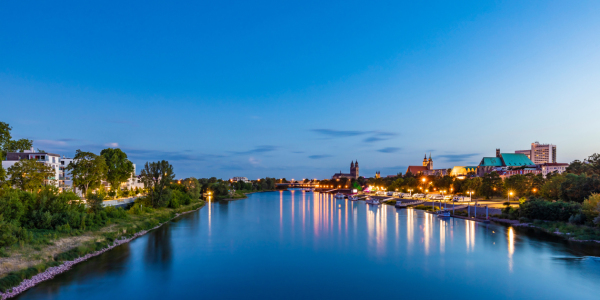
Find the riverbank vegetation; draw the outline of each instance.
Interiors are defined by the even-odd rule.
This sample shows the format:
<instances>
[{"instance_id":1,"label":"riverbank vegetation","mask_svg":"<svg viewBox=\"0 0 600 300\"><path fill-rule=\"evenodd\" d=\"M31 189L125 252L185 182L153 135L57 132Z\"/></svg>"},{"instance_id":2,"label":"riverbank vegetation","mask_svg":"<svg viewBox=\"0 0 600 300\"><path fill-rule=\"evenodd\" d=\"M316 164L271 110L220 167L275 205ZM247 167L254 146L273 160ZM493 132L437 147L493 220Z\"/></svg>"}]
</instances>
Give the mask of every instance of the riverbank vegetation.
<instances>
[{"instance_id":1,"label":"riverbank vegetation","mask_svg":"<svg viewBox=\"0 0 600 300\"><path fill-rule=\"evenodd\" d=\"M129 237L141 231L150 229L173 218L178 214L200 208L204 203L200 198L200 185L197 179L189 178L182 182L173 180L173 168L167 161L147 163L140 178L146 186L146 194L137 198L131 206L126 208L105 207L102 202L110 196L99 182L102 173L109 169L102 166L103 158L78 151L81 158L72 170L88 170L76 173L79 182L87 192L86 200L69 190L62 190L52 185L44 185L40 179L20 186L1 177L0 187L0 292L10 288L51 266L103 249L116 240ZM100 167L88 164L86 160L100 164ZM115 179L117 189L120 178Z\"/></svg>"},{"instance_id":2,"label":"riverbank vegetation","mask_svg":"<svg viewBox=\"0 0 600 300\"><path fill-rule=\"evenodd\" d=\"M117 239L128 237L140 231L150 229L173 218L176 214L200 208L205 203L198 199L199 192L174 185L169 193L167 205L160 207L153 207L147 197L143 197L128 209L109 207L104 208L100 205L84 205L73 192L59 193L56 188L46 187L37 192L29 192L5 188L1 190L0 199L1 218L0 225L0 291L4 291L9 288L47 268L104 248ZM102 199L102 195L96 195L90 198Z\"/></svg>"}]
</instances>

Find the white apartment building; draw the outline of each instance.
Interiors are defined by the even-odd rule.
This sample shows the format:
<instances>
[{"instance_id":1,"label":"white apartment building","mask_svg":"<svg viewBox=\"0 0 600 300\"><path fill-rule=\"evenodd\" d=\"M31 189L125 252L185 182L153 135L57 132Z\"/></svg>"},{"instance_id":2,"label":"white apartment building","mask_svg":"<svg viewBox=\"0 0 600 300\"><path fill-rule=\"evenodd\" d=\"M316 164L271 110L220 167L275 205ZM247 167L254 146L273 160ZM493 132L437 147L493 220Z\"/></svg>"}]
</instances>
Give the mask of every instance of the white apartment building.
<instances>
[{"instance_id":1,"label":"white apartment building","mask_svg":"<svg viewBox=\"0 0 600 300\"><path fill-rule=\"evenodd\" d=\"M229 180L232 182L236 182L241 181L245 183L246 183L250 182L247 177L234 177Z\"/></svg>"},{"instance_id":2,"label":"white apartment building","mask_svg":"<svg viewBox=\"0 0 600 300\"><path fill-rule=\"evenodd\" d=\"M546 178L547 174L554 172L561 174L564 172L569 165L568 163L546 163L541 165L543 178Z\"/></svg>"},{"instance_id":3,"label":"white apartment building","mask_svg":"<svg viewBox=\"0 0 600 300\"><path fill-rule=\"evenodd\" d=\"M40 163L42 163L52 168L54 176L50 177L46 183L54 185L58 187L59 186L60 170L60 155L56 154L41 152L35 152L32 146L31 150L26 150L23 152L11 152L7 153L7 159L4 161L2 161L2 167L6 170L11 167L18 162L23 159L33 159Z\"/></svg>"},{"instance_id":4,"label":"white apartment building","mask_svg":"<svg viewBox=\"0 0 600 300\"><path fill-rule=\"evenodd\" d=\"M514 153L521 154L525 154L533 163L537 165L541 165L547 163L556 163L556 145L550 144L541 144L537 141L531 144L531 150L518 150Z\"/></svg>"}]
</instances>

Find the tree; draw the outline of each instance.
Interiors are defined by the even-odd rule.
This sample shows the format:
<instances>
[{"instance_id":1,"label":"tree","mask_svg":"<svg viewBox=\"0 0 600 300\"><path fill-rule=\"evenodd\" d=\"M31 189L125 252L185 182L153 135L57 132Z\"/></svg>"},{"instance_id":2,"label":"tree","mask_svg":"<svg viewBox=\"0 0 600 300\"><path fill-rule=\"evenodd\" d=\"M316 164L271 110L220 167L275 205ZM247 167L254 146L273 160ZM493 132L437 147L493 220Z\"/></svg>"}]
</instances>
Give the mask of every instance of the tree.
<instances>
[{"instance_id":1,"label":"tree","mask_svg":"<svg viewBox=\"0 0 600 300\"><path fill-rule=\"evenodd\" d=\"M141 180L144 184L145 188L149 190L148 196L151 204L155 207L162 207L169 203L166 198L166 190L171 181L174 179L173 167L167 161L161 160L163 161L146 163L144 168L141 172Z\"/></svg>"},{"instance_id":2,"label":"tree","mask_svg":"<svg viewBox=\"0 0 600 300\"><path fill-rule=\"evenodd\" d=\"M482 184L480 188L480 194L488 198L497 194L501 193L503 185L502 179L497 172L493 171L484 175L482 178Z\"/></svg>"},{"instance_id":3,"label":"tree","mask_svg":"<svg viewBox=\"0 0 600 300\"><path fill-rule=\"evenodd\" d=\"M527 194L529 190L526 178L524 175L518 174L517 175L513 175L505 179L504 182L505 192L508 193L513 192L513 196L518 196L519 197L523 196Z\"/></svg>"},{"instance_id":4,"label":"tree","mask_svg":"<svg viewBox=\"0 0 600 300\"><path fill-rule=\"evenodd\" d=\"M201 184L200 184L196 178L192 177L189 178L184 180L183 183L186 193L194 200L195 200L199 199L200 195ZM239 183L244 184L243 180L238 182Z\"/></svg>"},{"instance_id":5,"label":"tree","mask_svg":"<svg viewBox=\"0 0 600 300\"><path fill-rule=\"evenodd\" d=\"M561 185L565 180L565 176L561 175L554 175L546 180L546 181L540 188L540 195L544 198L551 200L559 200L561 192Z\"/></svg>"},{"instance_id":6,"label":"tree","mask_svg":"<svg viewBox=\"0 0 600 300\"><path fill-rule=\"evenodd\" d=\"M22 159L8 169L8 175L9 175L11 184L18 187L23 190L32 191L41 187L55 175L52 168L36 161L35 159Z\"/></svg>"},{"instance_id":7,"label":"tree","mask_svg":"<svg viewBox=\"0 0 600 300\"><path fill-rule=\"evenodd\" d=\"M81 150L77 150L73 161L65 169L70 171L73 178L73 185L82 191L82 194L85 196L90 188L95 188L101 184L101 180L105 178L108 168L105 161L105 158L90 152L82 152Z\"/></svg>"},{"instance_id":8,"label":"tree","mask_svg":"<svg viewBox=\"0 0 600 300\"><path fill-rule=\"evenodd\" d=\"M2 166L0 164L0 186L1 188L4 184L6 180L6 172Z\"/></svg>"},{"instance_id":9,"label":"tree","mask_svg":"<svg viewBox=\"0 0 600 300\"><path fill-rule=\"evenodd\" d=\"M113 190L120 188L121 183L127 181L132 175L133 170L133 166L132 162L127 159L127 155L121 150L118 148L108 148L101 151L100 155L104 157L106 164L108 167L106 178L106 181L109 182Z\"/></svg>"},{"instance_id":10,"label":"tree","mask_svg":"<svg viewBox=\"0 0 600 300\"><path fill-rule=\"evenodd\" d=\"M583 161L576 160L570 163L566 170L567 173L578 174L576 175L586 174L590 175L593 174L600 175L600 154L594 153L587 158Z\"/></svg>"},{"instance_id":11,"label":"tree","mask_svg":"<svg viewBox=\"0 0 600 300\"><path fill-rule=\"evenodd\" d=\"M12 137L10 133L12 129L8 124L4 122L0 122L0 141L1 159L4 160L8 152L21 152L28 149L32 148L33 141L26 139L21 139L16 141L12 140Z\"/></svg>"},{"instance_id":12,"label":"tree","mask_svg":"<svg viewBox=\"0 0 600 300\"><path fill-rule=\"evenodd\" d=\"M585 173L580 175L572 174L566 174L565 179L561 184L561 199L568 201L583 202L585 198L589 196L593 193L600 193L600 176L596 175L588 176Z\"/></svg>"}]
</instances>

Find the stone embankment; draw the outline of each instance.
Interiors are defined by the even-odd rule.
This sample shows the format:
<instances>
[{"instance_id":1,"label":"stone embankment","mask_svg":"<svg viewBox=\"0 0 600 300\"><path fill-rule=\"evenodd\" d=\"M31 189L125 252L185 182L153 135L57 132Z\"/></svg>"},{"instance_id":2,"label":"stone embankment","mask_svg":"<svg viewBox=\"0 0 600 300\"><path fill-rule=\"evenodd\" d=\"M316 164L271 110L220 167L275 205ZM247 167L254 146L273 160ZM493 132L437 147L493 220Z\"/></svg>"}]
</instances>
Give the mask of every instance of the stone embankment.
<instances>
[{"instance_id":1,"label":"stone embankment","mask_svg":"<svg viewBox=\"0 0 600 300\"><path fill-rule=\"evenodd\" d=\"M104 249L88 254L71 261L67 261L60 265L55 267L51 267L36 275L32 276L32 278L23 280L19 285L4 293L0 292L0 299L4 300L13 297L42 282L53 278L57 275L67 271L76 264L87 260L90 258L97 256L118 246L131 241L163 225L177 217L197 210L198 209L177 214L169 220L156 226L156 227L136 233L132 237L115 240L113 244Z\"/></svg>"}]
</instances>

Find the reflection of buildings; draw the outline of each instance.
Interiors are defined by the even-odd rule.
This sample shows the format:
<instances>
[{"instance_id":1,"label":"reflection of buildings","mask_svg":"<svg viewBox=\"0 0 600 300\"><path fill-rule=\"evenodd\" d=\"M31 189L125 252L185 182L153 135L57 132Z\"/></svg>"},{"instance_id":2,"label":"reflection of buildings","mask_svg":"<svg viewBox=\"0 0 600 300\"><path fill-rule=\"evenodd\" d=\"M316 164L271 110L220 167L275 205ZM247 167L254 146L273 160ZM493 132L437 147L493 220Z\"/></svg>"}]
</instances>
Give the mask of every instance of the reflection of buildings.
<instances>
[{"instance_id":1,"label":"reflection of buildings","mask_svg":"<svg viewBox=\"0 0 600 300\"><path fill-rule=\"evenodd\" d=\"M448 174L448 170L446 169L433 169L433 161L430 153L429 159L427 159L426 153L423 161L422 166L408 166L406 173L411 173L417 175L417 174L428 175L436 175L443 176Z\"/></svg>"},{"instance_id":2,"label":"reflection of buildings","mask_svg":"<svg viewBox=\"0 0 600 300\"><path fill-rule=\"evenodd\" d=\"M354 161L352 163L351 161L350 172L349 174L347 173L337 173L332 176L332 179L339 179L343 178L354 179L358 179L359 175L359 167L358 162L357 160L355 164Z\"/></svg>"}]
</instances>

